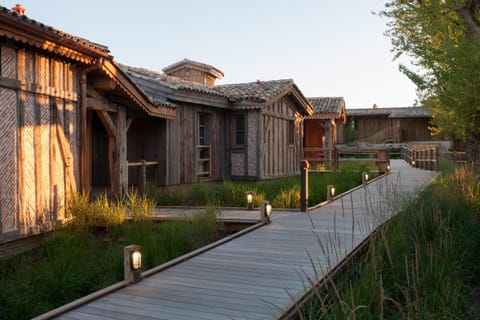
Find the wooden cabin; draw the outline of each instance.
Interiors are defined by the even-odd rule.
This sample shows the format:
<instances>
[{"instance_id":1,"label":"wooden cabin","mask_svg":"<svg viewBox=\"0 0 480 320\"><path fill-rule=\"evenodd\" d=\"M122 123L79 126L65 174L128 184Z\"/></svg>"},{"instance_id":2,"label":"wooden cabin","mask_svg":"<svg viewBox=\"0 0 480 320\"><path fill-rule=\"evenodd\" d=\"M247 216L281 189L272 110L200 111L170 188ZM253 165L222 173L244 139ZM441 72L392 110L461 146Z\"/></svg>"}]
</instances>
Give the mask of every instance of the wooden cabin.
<instances>
[{"instance_id":1,"label":"wooden cabin","mask_svg":"<svg viewBox=\"0 0 480 320\"><path fill-rule=\"evenodd\" d=\"M143 91L154 99L171 103L176 106L177 116L174 120L168 121L165 148L161 153L167 155L161 181L162 185L186 184L202 181L215 181L227 178L250 179L265 179L298 174L301 155L303 128L303 117L313 112L311 106L292 80L258 81L250 83L226 85L215 85L215 80L223 77L223 72L210 65L186 59L157 72L139 68L123 66L124 70Z\"/></svg>"},{"instance_id":2,"label":"wooden cabin","mask_svg":"<svg viewBox=\"0 0 480 320\"><path fill-rule=\"evenodd\" d=\"M355 142L362 143L397 143L417 141L430 141L439 138L431 135L430 127L431 117L425 108L420 107L382 108L378 108L375 104L373 108L352 109L348 109L347 116L347 123L341 130L342 132L338 135L342 137L339 143ZM355 141L347 141L347 131L355 132Z\"/></svg>"},{"instance_id":3,"label":"wooden cabin","mask_svg":"<svg viewBox=\"0 0 480 320\"><path fill-rule=\"evenodd\" d=\"M175 116L175 110L169 102L152 102L118 67L106 47L68 34L27 18L22 11L12 11L0 6L0 158L0 242L42 232L66 220L65 211L68 197L79 190L89 191L96 183L102 184L114 195L120 196L126 191L128 183L127 142L130 135L139 136L137 142L144 151L164 142L159 138L153 141L148 140L150 131L145 132L138 123L146 123L160 127ZM160 159L165 155L159 155L157 150L156 158Z\"/></svg>"},{"instance_id":4,"label":"wooden cabin","mask_svg":"<svg viewBox=\"0 0 480 320\"><path fill-rule=\"evenodd\" d=\"M299 165L302 158L303 138L303 118L312 114L313 108L292 80L276 80L274 81L259 81L248 83L216 86L217 90L227 95L232 111L230 116L229 145L230 174L232 178L268 179L294 175L299 173Z\"/></svg>"},{"instance_id":5,"label":"wooden cabin","mask_svg":"<svg viewBox=\"0 0 480 320\"><path fill-rule=\"evenodd\" d=\"M334 148L337 142L337 134L338 128L345 124L346 120L346 113L345 100L341 97L313 97L308 99L313 106L315 112L311 115L306 117L304 121L304 145L305 151L303 156L307 159L311 159L320 160L324 158L331 159L330 155L324 154L324 151L316 150L317 149L328 149L326 150Z\"/></svg>"}]
</instances>

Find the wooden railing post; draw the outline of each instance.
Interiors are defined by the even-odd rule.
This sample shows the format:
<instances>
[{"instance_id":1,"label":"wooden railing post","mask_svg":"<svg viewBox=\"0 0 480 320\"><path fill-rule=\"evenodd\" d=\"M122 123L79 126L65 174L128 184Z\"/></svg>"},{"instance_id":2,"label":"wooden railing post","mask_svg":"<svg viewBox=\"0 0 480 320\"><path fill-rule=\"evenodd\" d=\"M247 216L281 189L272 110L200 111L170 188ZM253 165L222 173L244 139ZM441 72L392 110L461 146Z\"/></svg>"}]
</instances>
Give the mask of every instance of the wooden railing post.
<instances>
[{"instance_id":1,"label":"wooden railing post","mask_svg":"<svg viewBox=\"0 0 480 320\"><path fill-rule=\"evenodd\" d=\"M306 160L302 160L300 165L301 171L301 182L300 199L301 211L306 212L308 211L308 176L309 162Z\"/></svg>"},{"instance_id":2,"label":"wooden railing post","mask_svg":"<svg viewBox=\"0 0 480 320\"><path fill-rule=\"evenodd\" d=\"M439 172L440 168L440 150L439 146L436 146L435 149L435 154L436 172Z\"/></svg>"}]
</instances>

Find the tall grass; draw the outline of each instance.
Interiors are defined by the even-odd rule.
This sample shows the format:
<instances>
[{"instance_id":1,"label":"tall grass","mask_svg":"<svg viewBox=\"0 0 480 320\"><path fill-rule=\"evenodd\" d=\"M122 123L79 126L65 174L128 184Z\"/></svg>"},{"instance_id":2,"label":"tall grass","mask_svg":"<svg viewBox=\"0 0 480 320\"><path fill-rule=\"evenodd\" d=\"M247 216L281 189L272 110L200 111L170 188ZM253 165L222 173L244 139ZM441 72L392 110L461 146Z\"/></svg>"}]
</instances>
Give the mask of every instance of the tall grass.
<instances>
[{"instance_id":1,"label":"tall grass","mask_svg":"<svg viewBox=\"0 0 480 320\"><path fill-rule=\"evenodd\" d=\"M107 286L123 279L123 247L129 244L138 244L142 249L143 269L148 269L205 245L223 236L223 225L217 222L217 212L213 207L203 211L190 222L167 222L158 224L147 218L152 203L131 193L125 202L110 203L103 196L91 203L87 201L87 197L83 194L70 203L71 214L74 218L71 224L64 228L56 230L47 236L37 251L0 262L0 319L28 319ZM124 222L127 210L134 219L133 223Z\"/></svg>"},{"instance_id":2,"label":"tall grass","mask_svg":"<svg viewBox=\"0 0 480 320\"><path fill-rule=\"evenodd\" d=\"M164 205L220 206L229 207L242 207L246 206L246 193L251 190L254 194L254 203L255 207L259 207L262 199L269 200L274 207L281 208L296 208L300 207L300 176L295 176L286 178L264 181L255 182L249 181L224 181L220 183L199 183L189 187L171 187L167 189L158 189L150 188L150 194L156 200L157 204ZM344 168L340 172L309 173L309 195L310 205L314 205L326 200L326 187L330 184L334 184L338 194L361 184L361 172L369 170L366 165L345 164Z\"/></svg>"},{"instance_id":3,"label":"tall grass","mask_svg":"<svg viewBox=\"0 0 480 320\"><path fill-rule=\"evenodd\" d=\"M421 197L390 223L383 225L370 245L367 256L361 263L361 270L358 276L351 278L341 285L330 283L333 293L333 300L326 304L323 296L316 296L316 306L308 308L299 314L299 318L316 319L480 319L478 296L480 288L480 214L479 208L480 182L470 167L460 167L452 173L441 177L423 193Z\"/></svg>"}]
</instances>

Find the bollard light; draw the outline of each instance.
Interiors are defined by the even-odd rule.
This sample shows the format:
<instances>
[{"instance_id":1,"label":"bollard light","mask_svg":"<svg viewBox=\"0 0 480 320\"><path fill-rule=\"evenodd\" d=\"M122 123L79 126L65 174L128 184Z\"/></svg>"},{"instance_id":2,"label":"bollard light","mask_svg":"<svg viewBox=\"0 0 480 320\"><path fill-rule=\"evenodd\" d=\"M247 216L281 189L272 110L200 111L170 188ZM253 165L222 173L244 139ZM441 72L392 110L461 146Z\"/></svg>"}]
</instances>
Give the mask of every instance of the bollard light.
<instances>
[{"instance_id":1,"label":"bollard light","mask_svg":"<svg viewBox=\"0 0 480 320\"><path fill-rule=\"evenodd\" d=\"M135 271L141 269L142 261L142 256L140 251L139 251L136 250L132 252L131 257L131 269Z\"/></svg>"},{"instance_id":2,"label":"bollard light","mask_svg":"<svg viewBox=\"0 0 480 320\"><path fill-rule=\"evenodd\" d=\"M391 167L389 163L387 166L387 172L390 172L391 171Z\"/></svg>"},{"instance_id":3,"label":"bollard light","mask_svg":"<svg viewBox=\"0 0 480 320\"><path fill-rule=\"evenodd\" d=\"M266 206L266 214L269 218L271 216L272 210L272 206L268 203Z\"/></svg>"},{"instance_id":4,"label":"bollard light","mask_svg":"<svg viewBox=\"0 0 480 320\"><path fill-rule=\"evenodd\" d=\"M261 217L260 218L262 223L267 224L271 223L270 222L270 216L272 212L272 207L267 200L262 200L261 204L260 213Z\"/></svg>"},{"instance_id":5,"label":"bollard light","mask_svg":"<svg viewBox=\"0 0 480 320\"><path fill-rule=\"evenodd\" d=\"M364 172L362 174L362 184L366 185L368 181L369 178L368 173Z\"/></svg>"},{"instance_id":6,"label":"bollard light","mask_svg":"<svg viewBox=\"0 0 480 320\"><path fill-rule=\"evenodd\" d=\"M327 188L327 199L328 201L332 201L335 195L335 187L332 185L328 185Z\"/></svg>"},{"instance_id":7,"label":"bollard light","mask_svg":"<svg viewBox=\"0 0 480 320\"><path fill-rule=\"evenodd\" d=\"M252 191L248 191L247 194L247 206L248 210L253 210L253 193Z\"/></svg>"},{"instance_id":8,"label":"bollard light","mask_svg":"<svg viewBox=\"0 0 480 320\"><path fill-rule=\"evenodd\" d=\"M141 256L140 246L136 245L131 245L124 247L124 279L132 283L136 283L141 280L142 254Z\"/></svg>"}]
</instances>

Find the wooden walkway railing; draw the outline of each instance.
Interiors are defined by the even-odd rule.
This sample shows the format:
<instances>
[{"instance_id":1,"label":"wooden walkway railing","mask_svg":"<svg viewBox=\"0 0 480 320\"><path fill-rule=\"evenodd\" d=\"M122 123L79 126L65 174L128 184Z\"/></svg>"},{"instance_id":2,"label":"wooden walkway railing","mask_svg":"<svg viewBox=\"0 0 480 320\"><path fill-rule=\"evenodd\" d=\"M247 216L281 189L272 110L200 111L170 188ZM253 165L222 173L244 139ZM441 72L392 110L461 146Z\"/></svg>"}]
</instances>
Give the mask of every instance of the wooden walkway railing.
<instances>
[{"instance_id":1,"label":"wooden walkway railing","mask_svg":"<svg viewBox=\"0 0 480 320\"><path fill-rule=\"evenodd\" d=\"M338 170L339 166L341 162L373 162L377 164L379 173L384 173L388 172L388 168L390 161L389 149L385 148L354 147L353 147L336 147L332 148L303 148L303 159L312 164L324 164L329 166L334 170ZM328 171L326 170L309 170L313 172L318 171Z\"/></svg>"},{"instance_id":2,"label":"wooden walkway railing","mask_svg":"<svg viewBox=\"0 0 480 320\"><path fill-rule=\"evenodd\" d=\"M440 159L448 159L460 164L466 163L466 152L460 152L456 151L452 152L441 151L440 145L436 144L416 144L414 143L409 145L402 148L402 158L408 163L414 167L429 170L434 170L438 172L440 168Z\"/></svg>"}]
</instances>

